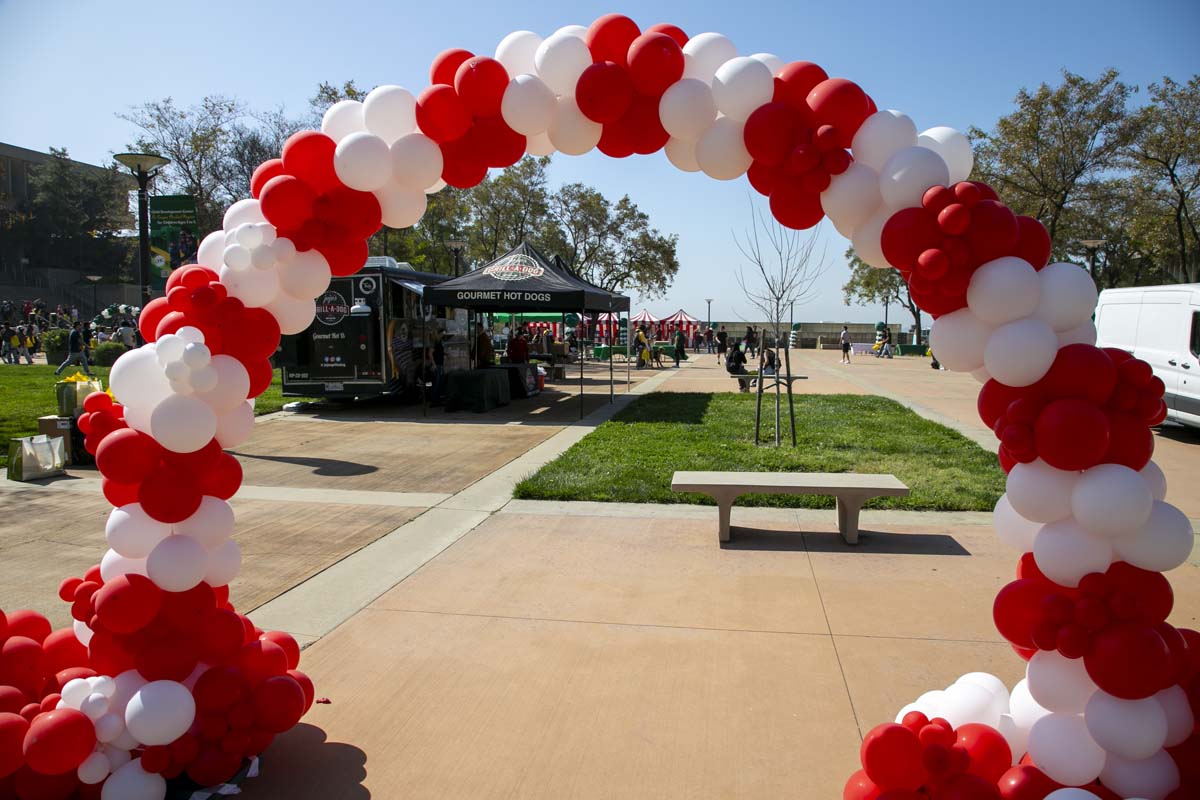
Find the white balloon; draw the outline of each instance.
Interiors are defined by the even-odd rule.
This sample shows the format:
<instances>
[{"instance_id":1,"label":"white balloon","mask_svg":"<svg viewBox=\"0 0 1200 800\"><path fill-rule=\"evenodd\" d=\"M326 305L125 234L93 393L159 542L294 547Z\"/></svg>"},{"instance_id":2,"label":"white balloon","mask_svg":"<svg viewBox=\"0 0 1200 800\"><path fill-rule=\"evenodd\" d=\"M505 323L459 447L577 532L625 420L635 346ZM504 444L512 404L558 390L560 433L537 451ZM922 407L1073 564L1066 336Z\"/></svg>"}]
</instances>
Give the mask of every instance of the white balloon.
<instances>
[{"instance_id":1,"label":"white balloon","mask_svg":"<svg viewBox=\"0 0 1200 800\"><path fill-rule=\"evenodd\" d=\"M1007 712L1000 715L1000 720L997 730L1005 739L1009 746L1012 757L1012 765L1017 765L1027 749L1028 741L1028 730L1020 727L1016 724L1012 715Z\"/></svg>"},{"instance_id":2,"label":"white balloon","mask_svg":"<svg viewBox=\"0 0 1200 800\"><path fill-rule=\"evenodd\" d=\"M137 743L123 727L121 738L105 745L101 751L109 759L111 771L115 771L126 764L131 760L131 756L130 749L137 746ZM128 747L121 746L120 741L128 739Z\"/></svg>"},{"instance_id":3,"label":"white balloon","mask_svg":"<svg viewBox=\"0 0 1200 800\"><path fill-rule=\"evenodd\" d=\"M1110 752L1104 767L1099 776L1104 786L1115 792L1122 797L1131 797L1135 796L1149 800L1162 800L1180 786L1180 775L1176 763L1165 750L1159 750L1150 757L1139 760L1127 759Z\"/></svg>"},{"instance_id":4,"label":"white balloon","mask_svg":"<svg viewBox=\"0 0 1200 800\"><path fill-rule=\"evenodd\" d=\"M256 269L261 270L270 269L274 267L276 261L274 251L270 246L259 246L251 251L251 266Z\"/></svg>"},{"instance_id":5,"label":"white balloon","mask_svg":"<svg viewBox=\"0 0 1200 800\"><path fill-rule=\"evenodd\" d=\"M331 278L330 268L326 260L317 249L300 252L294 259L280 266L278 271L280 285L283 291L295 297L309 297L314 298L321 295L328 288ZM385 210L384 223L392 227L398 227L387 222L387 211ZM423 193L417 192L421 198L423 211L425 197ZM384 201L380 196L381 207ZM385 193L380 191L377 197ZM244 394L239 400L244 399Z\"/></svg>"},{"instance_id":6,"label":"white balloon","mask_svg":"<svg viewBox=\"0 0 1200 800\"><path fill-rule=\"evenodd\" d=\"M660 120L664 128L672 137L687 140L696 140L710 128L717 117L717 109L714 97L714 89L699 79L685 78L671 85L663 94L659 106Z\"/></svg>"},{"instance_id":7,"label":"white balloon","mask_svg":"<svg viewBox=\"0 0 1200 800\"><path fill-rule=\"evenodd\" d=\"M769 67L761 61L751 57L735 57L723 63L715 72L712 83L713 97L717 107L725 117L742 122L756 109L772 100L774 85L773 74Z\"/></svg>"},{"instance_id":8,"label":"white balloon","mask_svg":"<svg viewBox=\"0 0 1200 800\"><path fill-rule=\"evenodd\" d=\"M1071 344L1079 343L1091 345L1095 345L1097 338L1097 330L1093 321L1089 319L1077 326L1068 330L1057 332L1060 349Z\"/></svg>"},{"instance_id":9,"label":"white balloon","mask_svg":"<svg viewBox=\"0 0 1200 800\"><path fill-rule=\"evenodd\" d=\"M1053 713L1038 720L1031 728L1029 740L1029 752L1035 764L1049 777L1058 783L1076 786L1088 783L1098 777L1105 764L1105 752L1091 737L1081 716L1077 714Z\"/></svg>"},{"instance_id":10,"label":"white balloon","mask_svg":"<svg viewBox=\"0 0 1200 800\"><path fill-rule=\"evenodd\" d=\"M582 40L586 38L588 27L581 25L574 24L561 27L553 33L573 36Z\"/></svg>"},{"instance_id":11,"label":"white balloon","mask_svg":"<svg viewBox=\"0 0 1200 800\"><path fill-rule=\"evenodd\" d=\"M160 774L146 772L141 766L141 758L132 760L116 769L104 784L101 794L102 800L162 800L166 793L166 781Z\"/></svg>"},{"instance_id":12,"label":"white balloon","mask_svg":"<svg viewBox=\"0 0 1200 800\"><path fill-rule=\"evenodd\" d=\"M685 59L684 78L695 78L711 85L718 69L726 62L737 57L736 47L728 38L718 33L706 32L691 37L682 49Z\"/></svg>"},{"instance_id":13,"label":"white balloon","mask_svg":"<svg viewBox=\"0 0 1200 800\"><path fill-rule=\"evenodd\" d=\"M180 381L186 381L191 372L182 360L176 360L166 364L164 368L164 374L171 382Z\"/></svg>"},{"instance_id":14,"label":"white balloon","mask_svg":"<svg viewBox=\"0 0 1200 800\"><path fill-rule=\"evenodd\" d=\"M929 187L949 184L949 172L945 163L937 153L923 147L914 146L899 150L889 158L880 170L880 191L885 205L894 211L909 207L920 207L923 194Z\"/></svg>"},{"instance_id":15,"label":"white balloon","mask_svg":"<svg viewBox=\"0 0 1200 800\"><path fill-rule=\"evenodd\" d=\"M1151 492L1154 500L1164 500L1167 489L1167 483L1166 478L1160 467L1151 459L1139 473L1145 481Z\"/></svg>"},{"instance_id":16,"label":"white balloon","mask_svg":"<svg viewBox=\"0 0 1200 800\"><path fill-rule=\"evenodd\" d=\"M692 140L680 139L673 137L668 140L664 148L666 156L672 165L685 172L699 172L701 168L696 158L696 142Z\"/></svg>"},{"instance_id":17,"label":"white balloon","mask_svg":"<svg viewBox=\"0 0 1200 800\"><path fill-rule=\"evenodd\" d=\"M947 688L940 704L940 715L947 720L956 728L966 723L975 722L997 727L1001 711L994 699L993 695L988 689L973 682L959 682Z\"/></svg>"},{"instance_id":18,"label":"white balloon","mask_svg":"<svg viewBox=\"0 0 1200 800\"><path fill-rule=\"evenodd\" d=\"M538 76L558 95L573 95L580 75L592 62L592 57L589 49L582 39L575 35L559 31L542 41L535 52L534 61Z\"/></svg>"},{"instance_id":19,"label":"white balloon","mask_svg":"<svg viewBox=\"0 0 1200 800\"><path fill-rule=\"evenodd\" d=\"M853 138L851 148L855 163L863 165L878 173L892 156L904 149L917 146L917 134L916 127L911 118L899 111L890 109L876 112L865 119Z\"/></svg>"},{"instance_id":20,"label":"white balloon","mask_svg":"<svg viewBox=\"0 0 1200 800\"><path fill-rule=\"evenodd\" d=\"M395 140L390 148L390 154L393 178L401 187L414 190L423 190L439 179L444 167L443 155L439 146L422 133L412 133Z\"/></svg>"},{"instance_id":21,"label":"white balloon","mask_svg":"<svg viewBox=\"0 0 1200 800\"><path fill-rule=\"evenodd\" d=\"M293 242L289 239L285 237L280 237L271 242L270 246L275 259L276 263L280 265L285 264L297 255L297 251Z\"/></svg>"},{"instance_id":22,"label":"white balloon","mask_svg":"<svg viewBox=\"0 0 1200 800\"><path fill-rule=\"evenodd\" d=\"M283 335L291 335L303 332L308 328L315 316L316 306L313 298L300 298L281 291L266 307L267 311L275 317Z\"/></svg>"},{"instance_id":23,"label":"white balloon","mask_svg":"<svg viewBox=\"0 0 1200 800\"><path fill-rule=\"evenodd\" d=\"M1032 726L1038 719L1051 713L1051 711L1040 705L1029 692L1027 679L1022 678L1014 687L1010 696L1010 706L1009 711L1016 726L1027 733Z\"/></svg>"},{"instance_id":24,"label":"white balloon","mask_svg":"<svg viewBox=\"0 0 1200 800\"><path fill-rule=\"evenodd\" d=\"M497 46L494 55L495 59L503 65L510 76L519 76L523 74L532 74L536 71L535 62L536 51L543 41L539 34L526 30L519 30L511 33L504 37Z\"/></svg>"},{"instance_id":25,"label":"white balloon","mask_svg":"<svg viewBox=\"0 0 1200 800\"><path fill-rule=\"evenodd\" d=\"M217 384L212 390L203 392L198 395L215 413L220 414L238 406L244 401L250 389L249 376L241 362L231 356L220 354L213 357L210 365L217 375Z\"/></svg>"},{"instance_id":26,"label":"white balloon","mask_svg":"<svg viewBox=\"0 0 1200 800\"><path fill-rule=\"evenodd\" d=\"M227 232L232 230L245 223L259 223L267 221L261 210L259 200L251 198L245 198L234 203L227 209L223 217L222 227Z\"/></svg>"},{"instance_id":27,"label":"white balloon","mask_svg":"<svg viewBox=\"0 0 1200 800\"><path fill-rule=\"evenodd\" d=\"M1162 501L1154 501L1148 518L1141 529L1112 540L1113 548L1119 559L1146 570L1160 572L1172 570L1186 562L1191 553L1195 539L1189 519L1177 507Z\"/></svg>"},{"instance_id":28,"label":"white balloon","mask_svg":"<svg viewBox=\"0 0 1200 800\"><path fill-rule=\"evenodd\" d=\"M174 535L165 539L157 545L146 560L147 570L152 581L166 592L184 592L193 588L203 580L207 561L207 552L199 542L187 536Z\"/></svg>"},{"instance_id":29,"label":"white balloon","mask_svg":"<svg viewBox=\"0 0 1200 800\"><path fill-rule=\"evenodd\" d=\"M257 224L251 223L243 223L229 233L237 243L251 250L259 245L262 241L262 233Z\"/></svg>"},{"instance_id":30,"label":"white balloon","mask_svg":"<svg viewBox=\"0 0 1200 800\"><path fill-rule=\"evenodd\" d=\"M1113 545L1107 538L1094 534L1082 526L1072 517L1047 524L1035 537L1033 552L1037 567L1051 580L1064 586L1075 588L1082 577L1092 572L1105 572L1113 560Z\"/></svg>"},{"instance_id":31,"label":"white balloon","mask_svg":"<svg viewBox=\"0 0 1200 800\"><path fill-rule=\"evenodd\" d=\"M416 100L412 93L403 87L394 85L381 85L372 90L363 101L363 118L366 129L389 145L402 137L414 132L417 128L415 114Z\"/></svg>"},{"instance_id":32,"label":"white balloon","mask_svg":"<svg viewBox=\"0 0 1200 800\"><path fill-rule=\"evenodd\" d=\"M945 690L932 690L921 694L913 704L931 719L941 715L941 711L942 705L946 692Z\"/></svg>"},{"instance_id":33,"label":"white balloon","mask_svg":"<svg viewBox=\"0 0 1200 800\"><path fill-rule=\"evenodd\" d=\"M274 226L268 222L257 223L253 226L258 230L260 243L264 245L270 245L277 239L278 233Z\"/></svg>"},{"instance_id":34,"label":"white balloon","mask_svg":"<svg viewBox=\"0 0 1200 800\"><path fill-rule=\"evenodd\" d=\"M1040 292L1040 284L1037 272L1029 263L1017 257L1006 256L985 263L973 273L967 291L968 306L981 320L994 325L1004 324L1031 315L1037 306Z\"/></svg>"},{"instance_id":35,"label":"white balloon","mask_svg":"<svg viewBox=\"0 0 1200 800\"><path fill-rule=\"evenodd\" d=\"M427 208L427 196L423 190L400 187L393 184L375 193L381 207L383 224L388 227L399 229L411 227L421 220ZM328 280L318 291L294 291L284 284L284 290L295 297L316 297L322 294L328 286ZM283 284L284 275L281 269L281 284Z\"/></svg>"},{"instance_id":36,"label":"white balloon","mask_svg":"<svg viewBox=\"0 0 1200 800\"><path fill-rule=\"evenodd\" d=\"M87 716L94 722L107 713L109 704L108 698L99 693L92 693L85 698L79 706L79 710Z\"/></svg>"},{"instance_id":37,"label":"white balloon","mask_svg":"<svg viewBox=\"0 0 1200 800\"><path fill-rule=\"evenodd\" d=\"M604 130L602 125L589 119L580 111L573 95L559 97L554 121L548 131L549 137L556 149L568 155L582 155L592 150L598 143Z\"/></svg>"},{"instance_id":38,"label":"white balloon","mask_svg":"<svg viewBox=\"0 0 1200 800\"><path fill-rule=\"evenodd\" d=\"M344 137L336 147L334 158L334 168L338 177L346 186L359 191L372 192L381 188L389 182L392 173L389 143L379 136L365 132L357 132Z\"/></svg>"},{"instance_id":39,"label":"white balloon","mask_svg":"<svg viewBox=\"0 0 1200 800\"><path fill-rule=\"evenodd\" d=\"M134 559L124 557L110 549L106 551L100 562L102 580L106 582L125 574L132 574L147 575L146 564L146 559L142 558Z\"/></svg>"},{"instance_id":40,"label":"white balloon","mask_svg":"<svg viewBox=\"0 0 1200 800\"><path fill-rule=\"evenodd\" d=\"M1064 331L1077 327L1090 319L1098 297L1095 284L1086 270L1077 265L1059 262L1049 264L1041 269L1038 274L1041 285L1040 301L1035 312L1036 316L1045 321L1056 331Z\"/></svg>"},{"instance_id":41,"label":"white balloon","mask_svg":"<svg viewBox=\"0 0 1200 800\"><path fill-rule=\"evenodd\" d=\"M169 333L159 337L153 345L159 364L164 366L170 362L181 359L188 342L176 333Z\"/></svg>"},{"instance_id":42,"label":"white balloon","mask_svg":"<svg viewBox=\"0 0 1200 800\"><path fill-rule=\"evenodd\" d=\"M939 317L932 325L929 338L930 348L939 361L949 370L968 372L984 365L986 348L993 328L981 320L968 308L963 308Z\"/></svg>"},{"instance_id":43,"label":"white balloon","mask_svg":"<svg viewBox=\"0 0 1200 800\"><path fill-rule=\"evenodd\" d=\"M1006 495L1002 495L993 512L993 525L1000 540L1005 544L1020 552L1031 551L1037 533L1042 527L1041 523L1029 520L1022 516L1013 508Z\"/></svg>"},{"instance_id":44,"label":"white balloon","mask_svg":"<svg viewBox=\"0 0 1200 800\"><path fill-rule=\"evenodd\" d=\"M110 698L110 708L115 712L119 712L122 716L122 726L124 726L123 715L129 701L136 692L148 683L136 669L130 669L114 677L115 689L113 694Z\"/></svg>"},{"instance_id":45,"label":"white balloon","mask_svg":"<svg viewBox=\"0 0 1200 800\"><path fill-rule=\"evenodd\" d=\"M980 367L968 373L979 383L984 384L993 378L992 377L985 367Z\"/></svg>"},{"instance_id":46,"label":"white balloon","mask_svg":"<svg viewBox=\"0 0 1200 800\"><path fill-rule=\"evenodd\" d=\"M837 230L847 238L851 238L855 230L877 211L882 203L878 175L871 167L855 161L842 173L833 177L829 186L821 195L821 206Z\"/></svg>"},{"instance_id":47,"label":"white balloon","mask_svg":"<svg viewBox=\"0 0 1200 800\"><path fill-rule=\"evenodd\" d=\"M73 620L72 624L72 628L77 640L85 647L88 647L94 632L88 626L85 622L78 620Z\"/></svg>"},{"instance_id":48,"label":"white balloon","mask_svg":"<svg viewBox=\"0 0 1200 800\"><path fill-rule=\"evenodd\" d=\"M182 359L189 369L194 370L207 366L211 360L211 351L202 343L186 343L182 357Z\"/></svg>"},{"instance_id":49,"label":"white balloon","mask_svg":"<svg viewBox=\"0 0 1200 800\"><path fill-rule=\"evenodd\" d=\"M195 452L208 444L216 432L216 418L210 406L197 397L185 395L171 395L156 405L150 416L151 435L165 448L174 452L185 453Z\"/></svg>"},{"instance_id":50,"label":"white balloon","mask_svg":"<svg viewBox=\"0 0 1200 800\"><path fill-rule=\"evenodd\" d=\"M198 509L189 517L181 522L174 524L174 532L179 535L189 537L207 550L211 550L223 544L232 534L235 522L234 511L227 501L211 496L204 496Z\"/></svg>"},{"instance_id":51,"label":"white balloon","mask_svg":"<svg viewBox=\"0 0 1200 800\"><path fill-rule=\"evenodd\" d=\"M153 519L144 511L139 503L131 503L112 510L106 523L105 534L109 547L119 554L128 558L143 558L151 552L156 544L171 533L171 526Z\"/></svg>"},{"instance_id":52,"label":"white balloon","mask_svg":"<svg viewBox=\"0 0 1200 800\"><path fill-rule=\"evenodd\" d=\"M224 229L211 232L203 238L197 252L197 263L214 270L219 269L223 262L223 256L226 243Z\"/></svg>"},{"instance_id":53,"label":"white balloon","mask_svg":"<svg viewBox=\"0 0 1200 800\"><path fill-rule=\"evenodd\" d=\"M235 271L225 265L220 271L220 281L226 288L230 296L236 297L249 307L262 307L270 303L279 293L278 273L274 270L255 270Z\"/></svg>"},{"instance_id":54,"label":"white balloon","mask_svg":"<svg viewBox=\"0 0 1200 800\"><path fill-rule=\"evenodd\" d=\"M991 700L986 718L999 720L1000 715L1008 713L1009 709L1010 696L1006 685L996 676L983 672L971 672L963 675L957 679L956 684L965 683L979 686L989 693Z\"/></svg>"},{"instance_id":55,"label":"white balloon","mask_svg":"<svg viewBox=\"0 0 1200 800\"><path fill-rule=\"evenodd\" d=\"M1167 721L1167 732L1163 747L1173 747L1185 741L1192 734L1194 723L1194 716L1186 693L1180 685L1174 685L1155 694L1153 699L1161 706Z\"/></svg>"},{"instance_id":56,"label":"white balloon","mask_svg":"<svg viewBox=\"0 0 1200 800\"><path fill-rule=\"evenodd\" d=\"M424 189L424 190L427 195L439 192L447 186L446 182L439 177L439 179L429 186Z\"/></svg>"},{"instance_id":57,"label":"white balloon","mask_svg":"<svg viewBox=\"0 0 1200 800\"><path fill-rule=\"evenodd\" d=\"M548 131L536 134L527 137L526 153L537 157L551 155L558 150L550 139ZM557 111L557 102L555 108Z\"/></svg>"},{"instance_id":58,"label":"white balloon","mask_svg":"<svg viewBox=\"0 0 1200 800\"><path fill-rule=\"evenodd\" d=\"M95 721L95 729L97 740L103 743L112 742L124 732L125 728L123 716L123 711L119 714L111 710Z\"/></svg>"},{"instance_id":59,"label":"white balloon","mask_svg":"<svg viewBox=\"0 0 1200 800\"><path fill-rule=\"evenodd\" d=\"M770 53L755 53L749 57L759 61L766 65L773 76L779 72L786 64L782 58Z\"/></svg>"},{"instance_id":60,"label":"white balloon","mask_svg":"<svg viewBox=\"0 0 1200 800\"><path fill-rule=\"evenodd\" d=\"M1006 496L1013 509L1025 519L1036 522L1047 523L1065 519L1071 515L1070 499L1080 473L1060 470L1049 465L1038 458L1034 462L1016 464L1006 479Z\"/></svg>"},{"instance_id":61,"label":"white balloon","mask_svg":"<svg viewBox=\"0 0 1200 800\"><path fill-rule=\"evenodd\" d=\"M82 704L92 692L90 683L84 678L75 678L64 684L60 693L60 698L67 707L78 710Z\"/></svg>"},{"instance_id":62,"label":"white balloon","mask_svg":"<svg viewBox=\"0 0 1200 800\"><path fill-rule=\"evenodd\" d=\"M510 128L523 135L530 136L546 132L554 120L556 109L556 95L545 82L535 75L529 74L518 74L510 82L504 93L501 106L501 115Z\"/></svg>"},{"instance_id":63,"label":"white balloon","mask_svg":"<svg viewBox=\"0 0 1200 800\"><path fill-rule=\"evenodd\" d=\"M967 180L973 167L974 160L970 140L957 130L948 127L940 126L923 131L918 138L918 145L929 149L938 154L947 166L949 171L949 184Z\"/></svg>"},{"instance_id":64,"label":"white balloon","mask_svg":"<svg viewBox=\"0 0 1200 800\"><path fill-rule=\"evenodd\" d=\"M1154 697L1132 700L1120 699L1098 689L1087 702L1084 712L1084 719L1092 738L1110 754L1133 760L1148 758L1163 747L1168 733L1167 717L1162 707Z\"/></svg>"},{"instance_id":65,"label":"white balloon","mask_svg":"<svg viewBox=\"0 0 1200 800\"><path fill-rule=\"evenodd\" d=\"M743 175L752 163L752 159L745 146L743 134L744 124L726 116L717 120L698 140L696 148L696 159L701 168L708 176L718 180L732 180Z\"/></svg>"},{"instance_id":66,"label":"white balloon","mask_svg":"<svg viewBox=\"0 0 1200 800\"><path fill-rule=\"evenodd\" d=\"M219 416L216 437L220 445L225 449L237 446L248 439L252 433L254 420L254 408L252 400L247 400L240 406Z\"/></svg>"},{"instance_id":67,"label":"white balloon","mask_svg":"<svg viewBox=\"0 0 1200 800\"><path fill-rule=\"evenodd\" d=\"M78 766L76 773L81 783L90 785L99 783L107 777L110 771L110 764L108 758L101 752L93 752Z\"/></svg>"},{"instance_id":68,"label":"white balloon","mask_svg":"<svg viewBox=\"0 0 1200 800\"><path fill-rule=\"evenodd\" d=\"M326 110L322 118L321 127L322 132L337 142L353 133L360 132L366 129L363 110L363 103L356 100L343 100L335 103Z\"/></svg>"},{"instance_id":69,"label":"white balloon","mask_svg":"<svg viewBox=\"0 0 1200 800\"><path fill-rule=\"evenodd\" d=\"M1087 790L1075 787L1068 787L1056 790L1046 795L1044 800L1100 800L1098 796Z\"/></svg>"},{"instance_id":70,"label":"white balloon","mask_svg":"<svg viewBox=\"0 0 1200 800\"><path fill-rule=\"evenodd\" d=\"M210 586L216 587L226 585L236 577L241 565L241 551L236 541L229 539L208 554L207 566L204 579Z\"/></svg>"},{"instance_id":71,"label":"white balloon","mask_svg":"<svg viewBox=\"0 0 1200 800\"><path fill-rule=\"evenodd\" d=\"M881 237L883 228L893 212L889 209L880 207L869 217L854 229L851 241L855 252L862 261L873 267L883 269L892 268L882 252ZM982 342L979 349L982 353Z\"/></svg>"},{"instance_id":72,"label":"white balloon","mask_svg":"<svg viewBox=\"0 0 1200 800\"><path fill-rule=\"evenodd\" d=\"M1149 518L1154 500L1150 487L1138 472L1119 464L1102 464L1084 471L1072 491L1071 502L1073 515L1085 527L1095 533L1112 538L1133 533L1139 530Z\"/></svg>"},{"instance_id":73,"label":"white balloon","mask_svg":"<svg viewBox=\"0 0 1200 800\"><path fill-rule=\"evenodd\" d=\"M204 338L203 331L191 325L181 327L177 330L175 335L184 341L184 347L188 343L204 343ZM182 350L179 350L179 358L182 354Z\"/></svg>"},{"instance_id":74,"label":"white balloon","mask_svg":"<svg viewBox=\"0 0 1200 800\"><path fill-rule=\"evenodd\" d=\"M1058 340L1052 329L1040 319L1024 318L999 326L989 335L984 352L984 365L996 380L1009 386L1020 387L1031 385L1043 377L1053 363L1058 351Z\"/></svg>"},{"instance_id":75,"label":"white balloon","mask_svg":"<svg viewBox=\"0 0 1200 800\"><path fill-rule=\"evenodd\" d=\"M252 264L252 255L249 249L240 243L234 243L226 247L223 253L223 263L228 266L231 270L238 271L242 271L251 268Z\"/></svg>"},{"instance_id":76,"label":"white balloon","mask_svg":"<svg viewBox=\"0 0 1200 800\"><path fill-rule=\"evenodd\" d=\"M1027 664L1026 673L1027 688L1032 698L1042 707L1054 712L1078 714L1082 712L1097 688L1085 669L1083 658L1068 659L1056 651L1038 650Z\"/></svg>"}]
</instances>

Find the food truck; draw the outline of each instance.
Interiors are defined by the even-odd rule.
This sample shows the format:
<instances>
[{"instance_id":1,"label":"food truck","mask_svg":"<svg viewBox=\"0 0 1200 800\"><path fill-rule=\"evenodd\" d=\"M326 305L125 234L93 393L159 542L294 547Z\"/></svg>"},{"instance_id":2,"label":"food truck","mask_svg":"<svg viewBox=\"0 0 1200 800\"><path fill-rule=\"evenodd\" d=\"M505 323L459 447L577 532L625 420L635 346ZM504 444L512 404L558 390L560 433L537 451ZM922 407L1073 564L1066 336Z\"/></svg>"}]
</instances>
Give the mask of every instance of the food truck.
<instances>
[{"instance_id":1,"label":"food truck","mask_svg":"<svg viewBox=\"0 0 1200 800\"><path fill-rule=\"evenodd\" d=\"M417 271L389 257L369 257L361 270L349 277L333 277L327 290L316 301L316 316L309 328L298 334L282 337L280 359L283 395L345 399L391 395L414 401L420 399L420 370L433 346L434 337L440 332L447 371L469 367L467 311L428 305L423 301L425 287L444 281L447 276Z\"/></svg>"}]
</instances>

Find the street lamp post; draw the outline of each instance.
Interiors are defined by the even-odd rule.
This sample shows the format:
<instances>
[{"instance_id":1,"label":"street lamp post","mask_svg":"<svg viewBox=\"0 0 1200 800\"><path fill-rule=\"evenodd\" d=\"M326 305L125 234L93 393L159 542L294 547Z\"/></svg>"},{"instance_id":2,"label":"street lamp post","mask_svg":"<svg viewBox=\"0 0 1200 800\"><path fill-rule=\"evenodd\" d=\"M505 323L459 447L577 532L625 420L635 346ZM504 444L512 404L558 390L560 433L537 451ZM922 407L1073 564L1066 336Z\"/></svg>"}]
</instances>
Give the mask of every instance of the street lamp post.
<instances>
[{"instance_id":1,"label":"street lamp post","mask_svg":"<svg viewBox=\"0 0 1200 800\"><path fill-rule=\"evenodd\" d=\"M1089 272L1094 281L1095 279L1095 273L1096 263L1095 259L1097 250L1105 244L1107 240L1099 239L1089 239L1087 240L1080 240L1080 244L1085 247L1089 258Z\"/></svg>"},{"instance_id":2,"label":"street lamp post","mask_svg":"<svg viewBox=\"0 0 1200 800\"><path fill-rule=\"evenodd\" d=\"M707 323L709 328L711 329L711 304L714 300L710 298L705 300L707 304L708 308L707 317Z\"/></svg>"},{"instance_id":3,"label":"street lamp post","mask_svg":"<svg viewBox=\"0 0 1200 800\"><path fill-rule=\"evenodd\" d=\"M99 313L97 297L97 287L98 283L103 277L99 275L85 275L85 279L92 283L93 291L93 298L92 317L96 317Z\"/></svg>"},{"instance_id":4,"label":"street lamp post","mask_svg":"<svg viewBox=\"0 0 1200 800\"><path fill-rule=\"evenodd\" d=\"M161 168L170 163L168 159L156 154L134 153L122 153L114 156L115 160L127 167L136 179L138 184L139 250L139 269L138 276L140 305L144 308L150 298L149 276L150 258L149 219L147 189L150 180L156 176Z\"/></svg>"},{"instance_id":5,"label":"street lamp post","mask_svg":"<svg viewBox=\"0 0 1200 800\"><path fill-rule=\"evenodd\" d=\"M460 254L467 244L466 240L456 239L451 239L444 242L445 246L452 251L454 258L454 276L457 277L460 275Z\"/></svg>"}]
</instances>

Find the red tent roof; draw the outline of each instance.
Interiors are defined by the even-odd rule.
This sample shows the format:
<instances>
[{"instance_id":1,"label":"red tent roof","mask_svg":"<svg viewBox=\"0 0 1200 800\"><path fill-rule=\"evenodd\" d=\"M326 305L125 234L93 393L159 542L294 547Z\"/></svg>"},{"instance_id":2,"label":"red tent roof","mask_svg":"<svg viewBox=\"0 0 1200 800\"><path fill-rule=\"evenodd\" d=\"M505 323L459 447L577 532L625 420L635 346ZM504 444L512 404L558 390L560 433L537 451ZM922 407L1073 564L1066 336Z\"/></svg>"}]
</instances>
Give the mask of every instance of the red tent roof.
<instances>
[{"instance_id":1,"label":"red tent roof","mask_svg":"<svg viewBox=\"0 0 1200 800\"><path fill-rule=\"evenodd\" d=\"M657 317L655 317L646 310L645 309L630 318L633 323L656 323L660 321Z\"/></svg>"},{"instance_id":2,"label":"red tent roof","mask_svg":"<svg viewBox=\"0 0 1200 800\"><path fill-rule=\"evenodd\" d=\"M683 309L679 309L677 312L666 318L662 321L669 323L676 323L697 324L701 321L686 313Z\"/></svg>"}]
</instances>

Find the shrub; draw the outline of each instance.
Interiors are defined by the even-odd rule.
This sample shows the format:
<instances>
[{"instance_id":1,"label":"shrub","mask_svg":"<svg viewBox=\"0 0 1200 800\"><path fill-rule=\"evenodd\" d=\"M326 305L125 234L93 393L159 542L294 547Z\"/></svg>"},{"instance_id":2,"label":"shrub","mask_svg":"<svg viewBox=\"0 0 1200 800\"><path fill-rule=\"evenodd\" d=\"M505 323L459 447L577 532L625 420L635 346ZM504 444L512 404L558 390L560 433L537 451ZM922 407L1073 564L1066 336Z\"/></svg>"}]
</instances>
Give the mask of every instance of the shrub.
<instances>
[{"instance_id":1,"label":"shrub","mask_svg":"<svg viewBox=\"0 0 1200 800\"><path fill-rule=\"evenodd\" d=\"M41 335L42 350L46 353L48 363L54 365L62 362L66 358L68 347L69 330L58 328L45 331Z\"/></svg>"},{"instance_id":2,"label":"shrub","mask_svg":"<svg viewBox=\"0 0 1200 800\"><path fill-rule=\"evenodd\" d=\"M95 363L100 366L112 366L115 362L127 349L123 344L116 342L106 342L98 345L95 349Z\"/></svg>"}]
</instances>

